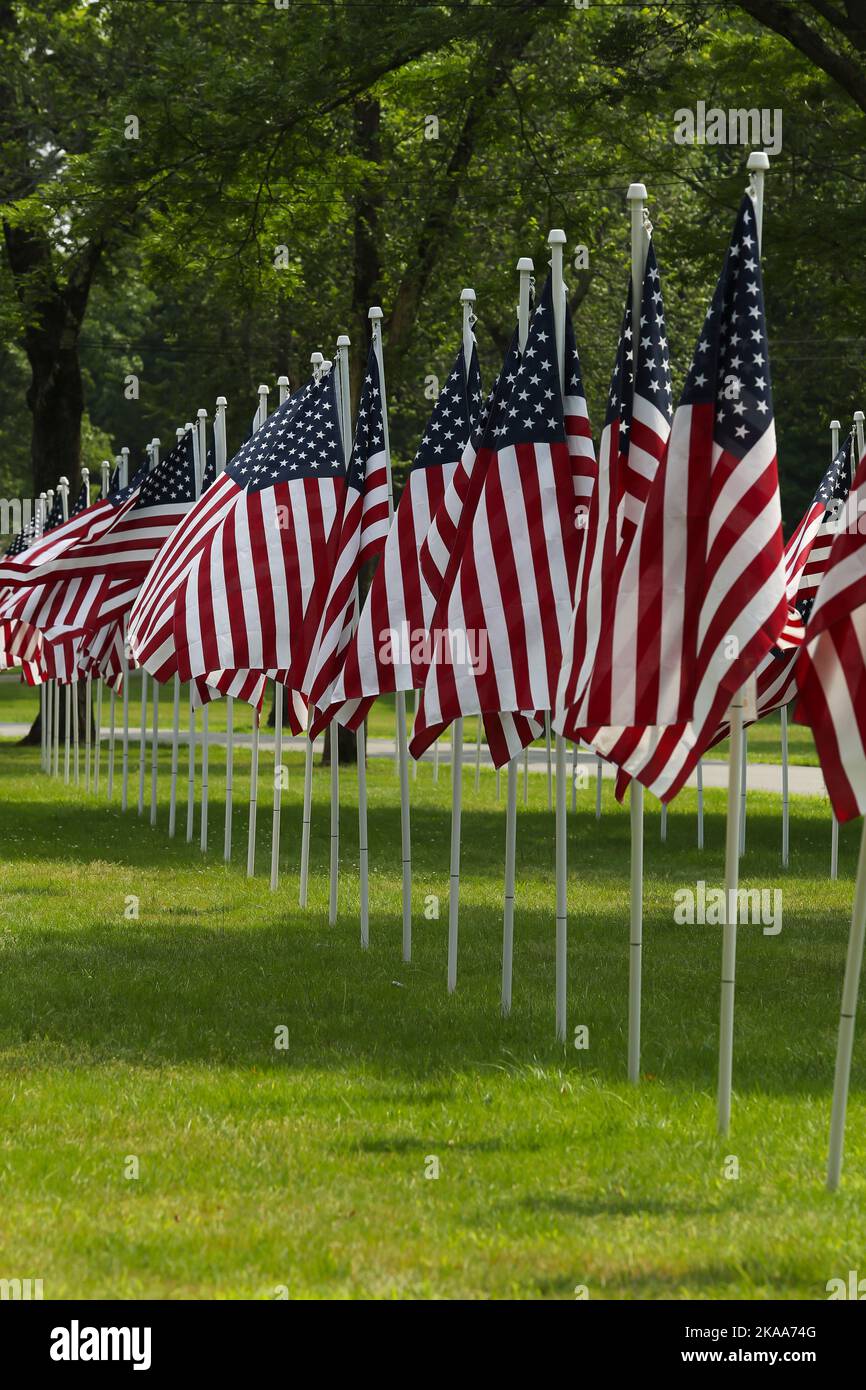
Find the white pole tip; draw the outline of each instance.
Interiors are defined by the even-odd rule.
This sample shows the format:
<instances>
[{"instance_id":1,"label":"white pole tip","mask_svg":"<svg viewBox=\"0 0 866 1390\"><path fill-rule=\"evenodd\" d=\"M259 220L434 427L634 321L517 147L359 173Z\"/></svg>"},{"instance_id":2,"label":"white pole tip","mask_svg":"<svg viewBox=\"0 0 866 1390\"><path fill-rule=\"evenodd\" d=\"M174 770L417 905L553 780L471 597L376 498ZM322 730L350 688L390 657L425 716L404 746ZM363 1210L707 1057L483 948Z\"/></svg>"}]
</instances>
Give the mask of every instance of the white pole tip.
<instances>
[{"instance_id":1,"label":"white pole tip","mask_svg":"<svg viewBox=\"0 0 866 1390\"><path fill-rule=\"evenodd\" d=\"M644 201L647 199L647 191L646 187L643 183L637 182L629 185L626 197L628 201L635 201L639 200Z\"/></svg>"},{"instance_id":2,"label":"white pole tip","mask_svg":"<svg viewBox=\"0 0 866 1390\"><path fill-rule=\"evenodd\" d=\"M467 287L461 290L460 301L464 303L474 303L476 299L476 295L474 289Z\"/></svg>"},{"instance_id":3,"label":"white pole tip","mask_svg":"<svg viewBox=\"0 0 866 1390\"><path fill-rule=\"evenodd\" d=\"M345 334L340 334L336 341L336 345L338 348L350 346L350 340L349 336Z\"/></svg>"},{"instance_id":4,"label":"white pole tip","mask_svg":"<svg viewBox=\"0 0 866 1390\"><path fill-rule=\"evenodd\" d=\"M382 320L384 316L383 311L380 306L371 306L368 312L368 318L371 320Z\"/></svg>"},{"instance_id":5,"label":"white pole tip","mask_svg":"<svg viewBox=\"0 0 866 1390\"><path fill-rule=\"evenodd\" d=\"M280 386L287 386L290 384L288 375L283 374L278 378L277 385ZM217 403L219 403L219 400L223 398L219 398Z\"/></svg>"},{"instance_id":6,"label":"white pole tip","mask_svg":"<svg viewBox=\"0 0 866 1390\"><path fill-rule=\"evenodd\" d=\"M207 419L207 411L203 408L199 408L197 412L197 418L201 420L202 419Z\"/></svg>"},{"instance_id":7,"label":"white pole tip","mask_svg":"<svg viewBox=\"0 0 866 1390\"><path fill-rule=\"evenodd\" d=\"M227 399L223 396L218 396L216 399L216 406L219 408L225 408L227 405Z\"/></svg>"},{"instance_id":8,"label":"white pole tip","mask_svg":"<svg viewBox=\"0 0 866 1390\"><path fill-rule=\"evenodd\" d=\"M854 412L853 418L855 422L863 422L866 417L861 409Z\"/></svg>"},{"instance_id":9,"label":"white pole tip","mask_svg":"<svg viewBox=\"0 0 866 1390\"><path fill-rule=\"evenodd\" d=\"M534 263L531 257L521 257L517 263L517 270L520 272L532 272L534 269Z\"/></svg>"},{"instance_id":10,"label":"white pole tip","mask_svg":"<svg viewBox=\"0 0 866 1390\"><path fill-rule=\"evenodd\" d=\"M748 157L747 168L750 170L767 170L770 166L769 156L763 151L752 151Z\"/></svg>"},{"instance_id":11,"label":"white pole tip","mask_svg":"<svg viewBox=\"0 0 866 1390\"><path fill-rule=\"evenodd\" d=\"M548 244L552 246L557 245L564 245L567 240L565 232L561 229L551 229L548 238Z\"/></svg>"},{"instance_id":12,"label":"white pole tip","mask_svg":"<svg viewBox=\"0 0 866 1390\"><path fill-rule=\"evenodd\" d=\"M324 359L322 352L318 351L314 351L311 355L310 360L313 365L320 365Z\"/></svg>"},{"instance_id":13,"label":"white pole tip","mask_svg":"<svg viewBox=\"0 0 866 1390\"><path fill-rule=\"evenodd\" d=\"M833 430L840 429L841 427L840 421L837 419L833 419L830 423L830 429Z\"/></svg>"}]
</instances>

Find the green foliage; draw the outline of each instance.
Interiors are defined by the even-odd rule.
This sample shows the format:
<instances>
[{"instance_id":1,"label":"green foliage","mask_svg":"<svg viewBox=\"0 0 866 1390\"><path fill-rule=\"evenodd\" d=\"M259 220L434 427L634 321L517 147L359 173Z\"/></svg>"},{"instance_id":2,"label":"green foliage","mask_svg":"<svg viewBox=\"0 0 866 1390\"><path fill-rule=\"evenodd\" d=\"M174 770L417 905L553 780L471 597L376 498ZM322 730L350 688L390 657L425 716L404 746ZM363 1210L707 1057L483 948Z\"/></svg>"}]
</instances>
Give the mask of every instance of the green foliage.
<instances>
[{"instance_id":1,"label":"green foliage","mask_svg":"<svg viewBox=\"0 0 866 1390\"><path fill-rule=\"evenodd\" d=\"M200 405L227 395L230 448L246 434L259 381L303 377L311 349L329 350L338 331L361 341L370 299L384 306L392 440L399 473L412 456L429 408L423 379L447 372L459 338L459 290L468 283L478 292L478 340L487 383L498 368L513 322L518 256L533 255L539 284L546 268L546 229L557 224L590 249L589 272L570 276L592 419L600 424L628 271L628 230L624 193L633 178L647 182L663 277L676 388L682 381L745 179L745 150L674 143L674 112L702 100L713 106L782 108L785 140L767 183L765 272L785 513L791 525L811 492L828 453L830 417L848 418L866 395L862 323L866 274L859 248L863 217L864 112L787 42L738 10L702 4L634 10L598 3L585 11L518 0L503 4L389 4L376 10L376 44L369 43L370 11L364 5L211 6L204 24L198 6L145 6L126 0L35 5L2 0L0 38L19 119L3 121L5 216L48 233L60 282L94 238L104 243L81 343L87 410L117 448L166 437ZM28 456L19 358L4 394L5 468L23 474ZM29 306L0 311L4 352L12 355ZM378 127L366 142L359 134L360 103L376 102ZM141 377L141 399L125 399L122 380L129 371ZM375 265L362 267L361 225L369 226ZM138 118L138 139L124 138L129 115ZM431 114L439 121L438 139L424 138ZM17 33L2 24L4 10L16 15ZM408 327L395 316L408 303Z\"/></svg>"}]
</instances>

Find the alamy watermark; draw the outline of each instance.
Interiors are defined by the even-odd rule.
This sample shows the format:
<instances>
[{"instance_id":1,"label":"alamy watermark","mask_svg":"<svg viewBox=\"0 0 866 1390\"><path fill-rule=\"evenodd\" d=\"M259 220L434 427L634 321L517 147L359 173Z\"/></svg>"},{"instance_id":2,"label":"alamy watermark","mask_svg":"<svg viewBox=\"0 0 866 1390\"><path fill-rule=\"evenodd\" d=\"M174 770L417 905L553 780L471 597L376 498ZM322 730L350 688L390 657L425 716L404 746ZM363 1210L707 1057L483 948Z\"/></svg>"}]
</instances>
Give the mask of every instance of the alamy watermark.
<instances>
[{"instance_id":1,"label":"alamy watermark","mask_svg":"<svg viewBox=\"0 0 866 1390\"><path fill-rule=\"evenodd\" d=\"M771 155L779 154L782 147L782 110L778 108L729 108L708 107L706 101L698 100L695 109L680 108L674 112L674 141L678 144L737 145L762 149Z\"/></svg>"},{"instance_id":2,"label":"alamy watermark","mask_svg":"<svg viewBox=\"0 0 866 1390\"><path fill-rule=\"evenodd\" d=\"M694 888L682 888L674 892L674 921L681 925L723 925L727 922L743 924L761 925L765 936L777 936L782 930L782 889L735 889L728 893L722 888L708 888L705 881L699 879Z\"/></svg>"}]
</instances>

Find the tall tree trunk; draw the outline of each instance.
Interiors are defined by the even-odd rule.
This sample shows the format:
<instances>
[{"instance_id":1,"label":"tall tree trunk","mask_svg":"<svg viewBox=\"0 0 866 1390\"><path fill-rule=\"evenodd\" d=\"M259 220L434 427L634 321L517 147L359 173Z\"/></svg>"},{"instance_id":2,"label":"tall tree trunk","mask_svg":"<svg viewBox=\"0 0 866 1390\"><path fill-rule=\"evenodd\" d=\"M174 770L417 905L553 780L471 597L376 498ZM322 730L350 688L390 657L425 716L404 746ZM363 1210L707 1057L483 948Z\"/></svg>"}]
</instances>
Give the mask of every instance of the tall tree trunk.
<instances>
[{"instance_id":1,"label":"tall tree trunk","mask_svg":"<svg viewBox=\"0 0 866 1390\"><path fill-rule=\"evenodd\" d=\"M66 476L75 488L81 453L80 433L83 410L83 392L79 353L79 339L93 276L102 253L102 241L89 242L70 265L66 283L61 285L54 273L50 241L42 233L4 221L3 228L8 262L25 316L23 344L32 373L26 399L32 415L31 450L32 474L34 493L56 487L58 477Z\"/></svg>"}]
</instances>

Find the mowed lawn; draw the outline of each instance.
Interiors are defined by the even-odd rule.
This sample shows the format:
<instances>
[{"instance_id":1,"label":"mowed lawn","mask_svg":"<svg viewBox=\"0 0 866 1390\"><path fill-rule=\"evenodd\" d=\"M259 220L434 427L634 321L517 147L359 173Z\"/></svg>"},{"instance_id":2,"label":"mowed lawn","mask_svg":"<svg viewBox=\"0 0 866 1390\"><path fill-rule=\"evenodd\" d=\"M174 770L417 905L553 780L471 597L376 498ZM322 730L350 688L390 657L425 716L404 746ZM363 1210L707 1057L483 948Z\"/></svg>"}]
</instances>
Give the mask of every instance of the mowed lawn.
<instances>
[{"instance_id":1,"label":"mowed lawn","mask_svg":"<svg viewBox=\"0 0 866 1390\"><path fill-rule=\"evenodd\" d=\"M293 752L284 794L280 891L269 892L271 765L262 755L257 878L245 878L248 749L238 751L234 862L222 864L223 752L211 751L209 856L183 839L167 839L168 750L162 749L158 827L105 802L105 753L99 799L41 775L38 753L0 744L0 1277L42 1278L46 1298L572 1297L584 1285L591 1298L824 1298L827 1280L862 1267L866 1238L866 1036L857 1042L842 1191L830 1197L823 1187L834 1048L859 827L842 828L839 882L828 881L829 809L821 800L794 800L791 871L779 870L779 802L751 793L743 885L784 890L784 927L776 937L740 928L732 1135L723 1141L714 1132L721 929L673 922L673 891L722 878L724 795L707 792L706 850L696 850L694 793L684 793L669 814L667 844L660 844L657 805L647 799L643 1083L625 1082L628 954L628 816L605 783L602 821L595 820L593 784L569 819L569 1045L554 1043L553 825L543 775L530 777L531 805L519 805L514 1010L499 1017L504 811L491 773L465 774L459 977L455 996L445 994L450 778L423 766L413 786L414 944L412 964L401 962L398 784L391 760L370 760L371 949L359 949L356 774L344 771L339 922L327 927L328 771L316 768L310 908L297 908L302 759ZM588 1048L574 1048L574 1026L588 1028Z\"/></svg>"}]
</instances>

